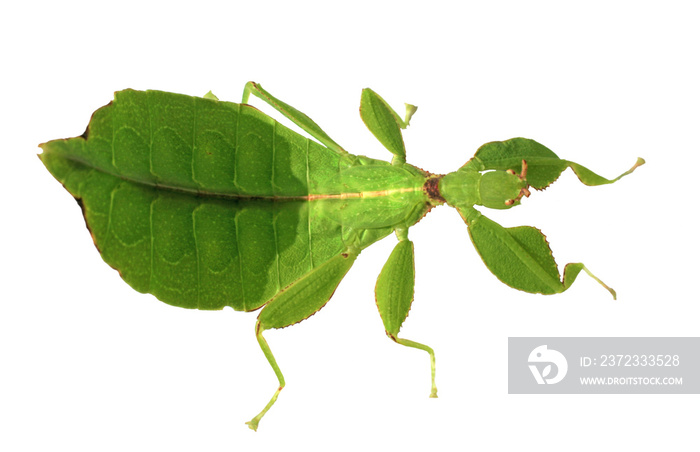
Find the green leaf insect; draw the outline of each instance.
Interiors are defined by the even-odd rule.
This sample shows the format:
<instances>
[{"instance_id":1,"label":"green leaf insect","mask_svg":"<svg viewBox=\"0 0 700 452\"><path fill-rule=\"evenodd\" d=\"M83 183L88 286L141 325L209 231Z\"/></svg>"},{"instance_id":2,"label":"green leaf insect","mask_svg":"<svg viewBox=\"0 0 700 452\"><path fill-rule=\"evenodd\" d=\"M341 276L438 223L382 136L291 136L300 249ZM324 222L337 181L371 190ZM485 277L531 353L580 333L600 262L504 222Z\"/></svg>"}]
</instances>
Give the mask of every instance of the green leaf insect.
<instances>
[{"instance_id":1,"label":"green leaf insect","mask_svg":"<svg viewBox=\"0 0 700 452\"><path fill-rule=\"evenodd\" d=\"M586 186L613 183L645 162L640 158L630 170L613 180L606 179L577 164L560 158L546 147L530 139L518 138L486 144L459 170L445 175L431 174L407 163L401 129L406 128L417 107L407 105L404 119L370 88L362 91L360 115L371 132L393 155L391 163L348 153L306 115L269 94L260 85L250 82L245 86L242 104L220 101L210 93L201 98L163 92L125 90L116 93L113 102L95 111L83 136L42 143L41 160L54 177L79 201L94 243L103 257L136 291L152 294L165 303L185 308L215 310L228 306L240 311L260 310L254 330L260 346L280 383L268 404L248 424L254 431L285 385L284 378L263 335L265 330L297 324L323 308L362 250L394 232L399 241L380 273L375 290L377 306L388 337L402 345L426 351L430 357L432 381L430 397L436 397L434 352L430 347L398 336L410 308L414 290L414 248L407 231L434 207L445 203L457 209L466 223L472 241L487 267L499 280L514 288L531 293L554 294L568 290L582 269L616 296L614 291L590 273L582 263L569 263L561 277L544 235L534 227L504 228L482 214L475 206L509 210L530 194L529 188L545 189L569 166ZM303 137L246 103L253 93L316 139Z\"/></svg>"}]
</instances>

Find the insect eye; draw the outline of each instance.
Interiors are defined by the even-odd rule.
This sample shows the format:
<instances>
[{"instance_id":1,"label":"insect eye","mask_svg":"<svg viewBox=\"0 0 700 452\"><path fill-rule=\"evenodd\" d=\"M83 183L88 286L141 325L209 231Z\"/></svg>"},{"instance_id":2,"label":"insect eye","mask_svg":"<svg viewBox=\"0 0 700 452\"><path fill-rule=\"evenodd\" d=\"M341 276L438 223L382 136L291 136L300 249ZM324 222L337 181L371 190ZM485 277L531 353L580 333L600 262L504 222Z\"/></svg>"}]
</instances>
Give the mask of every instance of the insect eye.
<instances>
[{"instance_id":1,"label":"insect eye","mask_svg":"<svg viewBox=\"0 0 700 452\"><path fill-rule=\"evenodd\" d=\"M514 200L513 199L509 199L505 201L505 205L508 206L512 205L514 204Z\"/></svg>"}]
</instances>

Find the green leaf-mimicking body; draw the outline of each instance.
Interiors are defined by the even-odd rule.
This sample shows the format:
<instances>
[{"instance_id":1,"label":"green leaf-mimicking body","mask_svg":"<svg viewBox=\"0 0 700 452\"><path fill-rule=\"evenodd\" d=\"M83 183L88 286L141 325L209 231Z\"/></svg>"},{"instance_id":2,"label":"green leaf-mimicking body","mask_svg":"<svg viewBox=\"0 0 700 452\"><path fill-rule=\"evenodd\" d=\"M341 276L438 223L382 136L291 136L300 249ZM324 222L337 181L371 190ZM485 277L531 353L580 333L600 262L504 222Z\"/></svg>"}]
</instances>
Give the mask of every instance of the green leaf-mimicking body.
<instances>
[{"instance_id":1,"label":"green leaf-mimicking body","mask_svg":"<svg viewBox=\"0 0 700 452\"><path fill-rule=\"evenodd\" d=\"M226 306L246 312L262 308L256 326L256 337L281 384L266 407L247 424L254 430L284 386L284 378L262 333L269 328L282 328L301 321L321 309L364 248L394 232L400 241L382 270L376 285L377 304L389 337L399 344L424 350L430 355L432 380L431 397L436 397L434 352L430 347L397 336L413 300L413 246L407 230L435 206L445 203L458 209L468 226L471 239L488 268L507 285L529 292L548 294L564 292L582 269L595 278L581 263L567 264L563 281L543 235L533 227L503 228L473 207L512 208L530 194L528 187L543 189L555 181L563 170L570 166L586 185L611 184L643 163L643 159L617 179L608 180L575 163L561 159L538 142L521 138L485 144L462 168L445 176L432 174L407 164L401 129L405 129L417 108L407 104L403 121L373 90L363 90L360 113L369 130L394 154L391 163L350 154L331 139L313 120L251 82L246 85L242 104L220 101L210 94L200 98L156 91L117 91L114 101L95 112L84 136L42 143L41 160L50 171L80 203L95 244L103 257L133 288L176 306L200 309L221 309ZM320 142L305 138L247 104L250 93L268 103Z\"/></svg>"}]
</instances>

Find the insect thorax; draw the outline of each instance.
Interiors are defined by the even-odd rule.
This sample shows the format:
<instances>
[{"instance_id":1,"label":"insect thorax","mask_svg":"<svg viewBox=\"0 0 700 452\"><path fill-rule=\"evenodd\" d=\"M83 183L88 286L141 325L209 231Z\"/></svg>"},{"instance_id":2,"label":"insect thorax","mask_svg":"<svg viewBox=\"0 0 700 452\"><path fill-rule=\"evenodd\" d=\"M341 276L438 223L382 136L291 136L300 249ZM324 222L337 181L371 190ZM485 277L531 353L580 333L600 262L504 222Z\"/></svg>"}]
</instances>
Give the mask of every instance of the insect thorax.
<instances>
[{"instance_id":1,"label":"insect thorax","mask_svg":"<svg viewBox=\"0 0 700 452\"><path fill-rule=\"evenodd\" d=\"M494 171L480 172L466 166L454 172L445 175L439 183L439 192L450 206L468 206L479 205L496 209L506 209L518 204L520 197L521 191L528 186L526 180L518 175L505 171Z\"/></svg>"}]
</instances>

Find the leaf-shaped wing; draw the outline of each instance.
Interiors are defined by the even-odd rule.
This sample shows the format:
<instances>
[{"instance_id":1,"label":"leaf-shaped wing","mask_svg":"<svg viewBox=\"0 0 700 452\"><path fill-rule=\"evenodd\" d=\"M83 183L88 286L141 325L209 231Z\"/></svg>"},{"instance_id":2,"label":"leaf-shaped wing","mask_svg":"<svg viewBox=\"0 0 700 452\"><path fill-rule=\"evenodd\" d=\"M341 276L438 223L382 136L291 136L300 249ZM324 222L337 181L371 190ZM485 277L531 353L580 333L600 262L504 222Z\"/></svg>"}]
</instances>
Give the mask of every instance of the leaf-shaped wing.
<instances>
[{"instance_id":1,"label":"leaf-shaped wing","mask_svg":"<svg viewBox=\"0 0 700 452\"><path fill-rule=\"evenodd\" d=\"M82 205L88 227L103 258L137 291L152 293L162 301L187 308L214 309L230 306L238 310L255 310L285 287L346 249L347 229L324 213L323 203L277 199L304 196L342 167L338 154L289 130L252 107L161 92L127 91L117 93L114 102L95 112L85 136L45 143L40 157L48 169ZM390 233L390 229L364 234L364 246Z\"/></svg>"}]
</instances>

